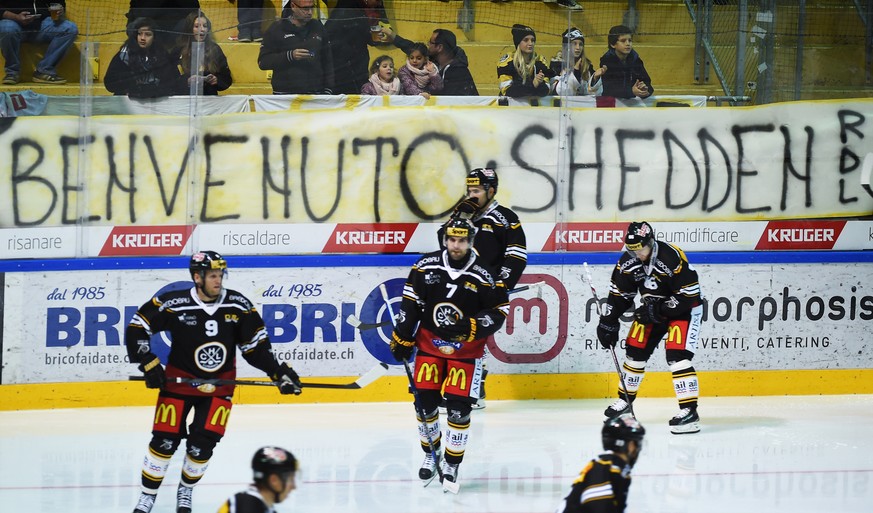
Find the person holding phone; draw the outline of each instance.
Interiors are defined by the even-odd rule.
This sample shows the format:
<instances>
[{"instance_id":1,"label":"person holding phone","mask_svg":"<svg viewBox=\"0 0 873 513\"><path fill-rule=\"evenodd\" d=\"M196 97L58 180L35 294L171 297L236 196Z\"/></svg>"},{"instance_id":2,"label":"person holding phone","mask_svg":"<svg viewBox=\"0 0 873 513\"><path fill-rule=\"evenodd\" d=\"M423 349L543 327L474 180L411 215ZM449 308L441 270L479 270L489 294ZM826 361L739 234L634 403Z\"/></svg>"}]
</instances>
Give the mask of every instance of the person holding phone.
<instances>
[{"instance_id":1,"label":"person holding phone","mask_svg":"<svg viewBox=\"0 0 873 513\"><path fill-rule=\"evenodd\" d=\"M56 67L73 44L78 34L77 24L65 18L65 0L0 0L0 49L5 61L5 75L2 82L5 86L19 83L21 79L21 70L20 47L22 42L30 42L48 45L43 58L38 63L32 78L34 83L55 84L63 84L68 81L57 74Z\"/></svg>"}]
</instances>

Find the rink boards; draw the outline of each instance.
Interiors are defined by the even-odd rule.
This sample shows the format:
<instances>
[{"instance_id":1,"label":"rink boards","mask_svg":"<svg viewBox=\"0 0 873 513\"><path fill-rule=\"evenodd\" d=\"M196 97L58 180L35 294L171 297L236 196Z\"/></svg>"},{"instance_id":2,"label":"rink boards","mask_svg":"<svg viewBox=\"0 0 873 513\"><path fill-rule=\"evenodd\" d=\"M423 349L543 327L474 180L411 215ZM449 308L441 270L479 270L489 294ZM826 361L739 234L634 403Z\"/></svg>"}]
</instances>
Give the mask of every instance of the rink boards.
<instances>
[{"instance_id":1,"label":"rink boards","mask_svg":"<svg viewBox=\"0 0 873 513\"><path fill-rule=\"evenodd\" d=\"M873 393L873 354L867 346L873 322L872 252L815 252L695 253L691 255L706 299L704 324L693 365L700 373L702 395L745 395ZM190 287L185 257L4 261L0 409L151 404L155 392L125 380L139 371L128 362L123 342L124 328L137 307L158 291L173 287ZM347 320L350 314L369 324L388 320L388 312L379 292L379 284L387 285L395 312L406 275L417 255L229 256L230 276L225 285L248 296L262 313L276 354L309 380L347 382L383 362L390 365L389 375L360 391L308 391L300 397L284 398L268 387L238 387L236 400L251 403L408 400L403 371L388 350L389 327L359 332ZM582 262L589 262L599 295L605 296L616 253L532 254L521 284L542 283L541 287L511 295L511 313L503 329L489 340L489 399L591 398L612 396L617 378L611 358L596 342L597 310L582 276ZM651 358L641 395L662 396L673 395L662 348ZM262 374L239 358L239 377L262 378ZM152 340L159 356L165 357L172 342L159 335Z\"/></svg>"}]
</instances>

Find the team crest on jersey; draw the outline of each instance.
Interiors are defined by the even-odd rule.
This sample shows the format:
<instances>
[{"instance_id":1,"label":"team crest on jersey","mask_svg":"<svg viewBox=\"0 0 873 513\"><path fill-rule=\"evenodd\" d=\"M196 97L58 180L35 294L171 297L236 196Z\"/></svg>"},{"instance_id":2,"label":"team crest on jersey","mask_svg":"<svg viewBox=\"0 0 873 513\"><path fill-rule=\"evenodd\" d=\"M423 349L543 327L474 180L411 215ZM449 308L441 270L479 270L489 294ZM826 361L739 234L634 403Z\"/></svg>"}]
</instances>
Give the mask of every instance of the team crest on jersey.
<instances>
[{"instance_id":1,"label":"team crest on jersey","mask_svg":"<svg viewBox=\"0 0 873 513\"><path fill-rule=\"evenodd\" d=\"M229 322L238 323L239 321L239 316L236 314L231 313L227 313L226 315L225 313L225 322Z\"/></svg>"},{"instance_id":2,"label":"team crest on jersey","mask_svg":"<svg viewBox=\"0 0 873 513\"><path fill-rule=\"evenodd\" d=\"M431 272L427 272L425 276L425 283L428 285L432 285L439 284L441 280L441 278L439 274Z\"/></svg>"},{"instance_id":3,"label":"team crest on jersey","mask_svg":"<svg viewBox=\"0 0 873 513\"><path fill-rule=\"evenodd\" d=\"M227 358L227 351L224 345L218 342L209 342L196 348L194 352L195 362L197 367L206 372L213 372L221 368L224 364Z\"/></svg>"},{"instance_id":4,"label":"team crest on jersey","mask_svg":"<svg viewBox=\"0 0 873 513\"><path fill-rule=\"evenodd\" d=\"M473 292L476 293L478 292L478 288L477 288L476 284L470 282L466 282L465 281L464 288Z\"/></svg>"},{"instance_id":5,"label":"team crest on jersey","mask_svg":"<svg viewBox=\"0 0 873 513\"><path fill-rule=\"evenodd\" d=\"M493 232L493 228L491 224L485 223L478 229L481 231Z\"/></svg>"},{"instance_id":6,"label":"team crest on jersey","mask_svg":"<svg viewBox=\"0 0 873 513\"><path fill-rule=\"evenodd\" d=\"M441 327L454 324L456 320L462 318L463 314L457 306L452 303L444 302L436 305L433 310L433 321L436 326Z\"/></svg>"}]
</instances>

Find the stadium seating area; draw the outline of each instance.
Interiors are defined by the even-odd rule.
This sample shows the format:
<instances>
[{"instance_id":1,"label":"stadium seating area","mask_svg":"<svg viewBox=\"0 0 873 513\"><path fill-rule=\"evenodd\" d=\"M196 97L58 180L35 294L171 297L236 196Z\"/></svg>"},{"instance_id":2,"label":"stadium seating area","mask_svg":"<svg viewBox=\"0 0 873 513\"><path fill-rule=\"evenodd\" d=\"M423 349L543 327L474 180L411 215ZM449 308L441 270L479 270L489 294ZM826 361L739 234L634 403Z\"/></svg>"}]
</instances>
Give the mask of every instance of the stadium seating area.
<instances>
[{"instance_id":1,"label":"stadium seating area","mask_svg":"<svg viewBox=\"0 0 873 513\"><path fill-rule=\"evenodd\" d=\"M385 0L386 10L396 31L407 39L426 41L433 29L439 27L452 29L469 57L471 70L481 95L497 95L496 63L501 54L511 49L510 26L518 22L529 24L537 31L537 51L548 57L554 55L560 46L560 34L568 25L579 26L586 35L587 54L594 63L607 48L605 35L610 26L627 21L627 2L608 0L584 0L584 11L570 11L557 4L519 0L506 3L494 3L484 0L474 2L475 20L466 32L457 26L464 22L461 1L413 0ZM22 46L22 82L15 86L0 86L0 91L29 88L47 94L66 95L89 94L108 95L101 82L109 62L125 39L127 0L78 0L69 4L67 15L79 25L80 35L74 48L59 66L59 73L70 81L63 85L30 84L30 74L46 46L26 44ZM713 74L707 84L697 84L694 75L694 52L695 28L684 0L648 0L638 3L636 48L644 59L658 93L706 95L725 94ZM804 73L813 98L870 96L871 89L858 69L864 70L864 52L844 39L848 19L854 15L854 23L863 35L863 26L849 8L833 10L831 4L852 4L834 0L820 2L810 8L823 8L822 15L808 18L814 25L807 28L806 50L803 55ZM228 57L234 77L234 84L225 94L271 94L268 74L257 67L258 44L237 42L229 39L236 35L236 6L226 0L201 0L202 9L212 20L216 38ZM92 69L97 72L93 87L86 89L81 86L81 57L87 42L93 43ZM281 0L266 0L265 5L265 27L280 11ZM386 52L401 63L404 58L400 51L390 46L370 48L371 58ZM858 59L857 65L834 67L833 62L845 63L847 59ZM785 38L777 43L789 48L795 41ZM788 19L786 30L792 29Z\"/></svg>"}]
</instances>

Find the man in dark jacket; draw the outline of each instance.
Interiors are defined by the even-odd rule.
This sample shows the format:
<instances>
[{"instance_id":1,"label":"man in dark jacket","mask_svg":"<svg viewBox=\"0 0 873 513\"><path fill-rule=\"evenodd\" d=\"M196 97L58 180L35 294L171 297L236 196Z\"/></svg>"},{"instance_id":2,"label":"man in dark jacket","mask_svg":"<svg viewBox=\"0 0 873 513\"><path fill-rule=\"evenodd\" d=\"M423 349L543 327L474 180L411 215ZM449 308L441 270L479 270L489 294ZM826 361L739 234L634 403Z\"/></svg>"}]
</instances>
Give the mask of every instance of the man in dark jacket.
<instances>
[{"instance_id":1,"label":"man in dark jacket","mask_svg":"<svg viewBox=\"0 0 873 513\"><path fill-rule=\"evenodd\" d=\"M478 96L479 94L469 69L467 56L463 49L457 45L455 33L445 29L435 29L428 42L429 59L436 64L443 79L444 87L439 94L447 96ZM413 42L392 33L385 31L387 41L391 42L398 48L407 53Z\"/></svg>"},{"instance_id":2,"label":"man in dark jacket","mask_svg":"<svg viewBox=\"0 0 873 513\"><path fill-rule=\"evenodd\" d=\"M371 28L376 21L367 14L375 12L381 19L386 17L380 0L339 0L332 10L325 24L325 30L329 41L332 55L335 86L333 90L334 94L360 94L362 86L369 80L369 46L375 46ZM381 31L375 33L381 35Z\"/></svg>"},{"instance_id":3,"label":"man in dark jacket","mask_svg":"<svg viewBox=\"0 0 873 513\"><path fill-rule=\"evenodd\" d=\"M13 85L20 81L21 68L20 49L21 42L49 43L44 56L37 64L36 70L33 75L33 82L49 84L64 84L67 80L57 75L56 66L73 44L78 33L77 25L64 17L65 0L50 0L62 7L59 11L50 12L48 0L0 0L0 49L5 61L5 74L2 84Z\"/></svg>"},{"instance_id":4,"label":"man in dark jacket","mask_svg":"<svg viewBox=\"0 0 873 513\"><path fill-rule=\"evenodd\" d=\"M265 32L258 58L258 64L261 70L272 70L272 85L274 94L331 94L334 86L333 61L323 25L319 20L313 18L314 0L296 0L283 9L282 18L273 23Z\"/></svg>"}]
</instances>

